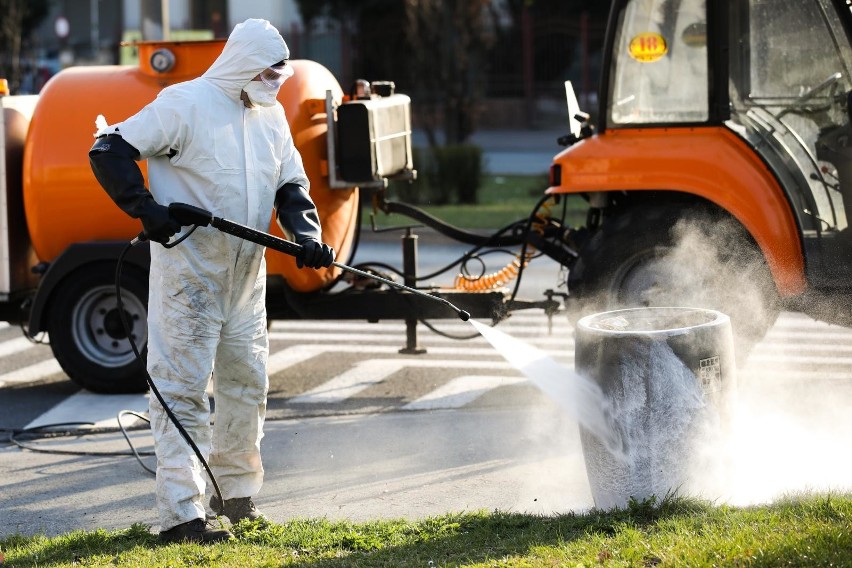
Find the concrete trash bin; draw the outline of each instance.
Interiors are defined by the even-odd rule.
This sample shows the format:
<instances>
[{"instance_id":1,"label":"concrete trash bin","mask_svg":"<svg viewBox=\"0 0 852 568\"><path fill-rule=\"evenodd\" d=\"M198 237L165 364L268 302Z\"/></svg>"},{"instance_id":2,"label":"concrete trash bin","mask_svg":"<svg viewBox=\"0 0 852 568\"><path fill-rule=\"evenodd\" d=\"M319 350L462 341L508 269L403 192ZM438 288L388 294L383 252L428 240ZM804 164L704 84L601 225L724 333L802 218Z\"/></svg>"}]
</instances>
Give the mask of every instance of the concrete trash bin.
<instances>
[{"instance_id":1,"label":"concrete trash bin","mask_svg":"<svg viewBox=\"0 0 852 568\"><path fill-rule=\"evenodd\" d=\"M619 310L586 316L577 323L575 342L575 366L578 374L595 383L602 389L614 430L621 441L622 454L602 443L599 438L581 426L580 433L587 473L595 505L598 509L625 508L631 498L641 501L654 497L659 500L671 495L692 495L710 498L718 497L707 493L721 487L727 467L720 446L736 395L734 350L729 316L716 311L686 307L656 307Z\"/></svg>"}]
</instances>

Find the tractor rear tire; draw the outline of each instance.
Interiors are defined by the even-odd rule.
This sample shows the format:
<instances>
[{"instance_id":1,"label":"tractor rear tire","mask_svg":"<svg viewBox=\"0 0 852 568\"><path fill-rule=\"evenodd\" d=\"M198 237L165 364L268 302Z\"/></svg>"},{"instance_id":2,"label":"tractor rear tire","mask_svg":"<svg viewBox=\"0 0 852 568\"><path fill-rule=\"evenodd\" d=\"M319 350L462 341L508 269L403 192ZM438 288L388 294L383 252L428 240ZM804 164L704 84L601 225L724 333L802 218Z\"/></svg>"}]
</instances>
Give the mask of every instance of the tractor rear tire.
<instances>
[{"instance_id":1,"label":"tractor rear tire","mask_svg":"<svg viewBox=\"0 0 852 568\"><path fill-rule=\"evenodd\" d=\"M120 320L115 287L115 264L104 263L82 268L70 274L57 290L51 302L51 316L48 326L50 342L54 355L67 375L78 385L92 392L108 394L141 393L147 390L145 359L147 352L147 314L148 280L144 272L131 266L125 266L122 276L121 297L124 310L128 318L132 336L142 357L141 362L136 358Z\"/></svg>"},{"instance_id":2,"label":"tractor rear tire","mask_svg":"<svg viewBox=\"0 0 852 568\"><path fill-rule=\"evenodd\" d=\"M579 316L615 309L646 306L697 307L718 310L731 318L737 358L740 363L756 342L761 340L775 321L780 310L779 297L763 255L741 225L731 217L719 217L702 210L680 207L636 206L606 219L599 230L580 252L580 258L569 273L568 282L571 295L579 298Z\"/></svg>"}]
</instances>

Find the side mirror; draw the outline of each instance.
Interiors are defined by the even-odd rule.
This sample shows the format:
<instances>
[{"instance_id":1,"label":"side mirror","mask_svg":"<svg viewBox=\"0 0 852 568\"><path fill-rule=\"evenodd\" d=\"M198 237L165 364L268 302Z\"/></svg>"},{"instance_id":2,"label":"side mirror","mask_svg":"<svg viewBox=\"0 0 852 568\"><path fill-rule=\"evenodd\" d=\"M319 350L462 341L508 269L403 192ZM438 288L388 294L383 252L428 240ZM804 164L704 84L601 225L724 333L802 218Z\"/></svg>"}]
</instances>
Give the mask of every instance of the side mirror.
<instances>
[{"instance_id":1,"label":"side mirror","mask_svg":"<svg viewBox=\"0 0 852 568\"><path fill-rule=\"evenodd\" d=\"M569 120L569 129L571 134L575 137L579 138L581 134L582 123L578 117L581 113L576 95L571 81L565 81L565 88L567 105Z\"/></svg>"},{"instance_id":2,"label":"side mirror","mask_svg":"<svg viewBox=\"0 0 852 568\"><path fill-rule=\"evenodd\" d=\"M569 146L582 139L591 136L594 130L590 123L590 115L580 110L578 101L572 85L571 81L565 81L566 98L569 117L569 124L570 134L557 138L557 143L561 146Z\"/></svg>"}]
</instances>

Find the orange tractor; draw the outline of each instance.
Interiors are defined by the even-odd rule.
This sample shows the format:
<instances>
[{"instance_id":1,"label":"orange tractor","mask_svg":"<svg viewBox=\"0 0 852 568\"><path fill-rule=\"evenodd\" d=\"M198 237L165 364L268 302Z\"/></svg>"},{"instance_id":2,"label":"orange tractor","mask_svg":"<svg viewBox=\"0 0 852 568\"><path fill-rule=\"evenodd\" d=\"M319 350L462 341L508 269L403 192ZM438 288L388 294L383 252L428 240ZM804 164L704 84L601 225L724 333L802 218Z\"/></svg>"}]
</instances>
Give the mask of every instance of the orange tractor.
<instances>
[{"instance_id":1,"label":"orange tractor","mask_svg":"<svg viewBox=\"0 0 852 568\"><path fill-rule=\"evenodd\" d=\"M685 305L715 308L731 315L737 337L747 343L760 337L784 306L838 323L852 324L849 296L852 277L852 135L849 98L852 87L852 13L843 0L614 0L607 33L597 121L593 125L567 86L570 133L559 140L567 148L553 159L550 185L528 216L485 236L451 226L410 205L387 198L387 179L412 178L410 100L386 82L376 83L372 97L348 96L325 67L311 61L293 61L296 73L279 94L307 170L327 240L343 259L353 258L361 228L359 189L371 188L375 211L405 215L471 247L456 263L446 288L421 288L478 317L498 321L518 309L542 308L552 317L565 303L571 312L646 305ZM0 319L20 324L31 338L48 331L53 352L72 381L97 392L144 391L146 384L119 318L113 273L120 250L141 228L114 206L91 174L87 157L99 113L113 124L133 114L166 85L198 76L214 61L223 42L139 43L140 65L73 68L58 73L36 97L1 97L4 121L0 175ZM300 272L290 256L267 250L269 318L406 320L405 352L416 353L418 320L456 317L438 302L391 287L342 282L339 268ZM148 248L135 247L123 271L122 298L136 344L145 345ZM568 269L567 290L532 301L515 297L527 261L542 254ZM409 230L403 238L403 266L394 276L382 262L362 263L360 269L418 287L416 236ZM565 221L568 202L581 199L587 212L585 227L571 228ZM511 251L508 265L496 271L485 270L485 251Z\"/></svg>"},{"instance_id":2,"label":"orange tractor","mask_svg":"<svg viewBox=\"0 0 852 568\"><path fill-rule=\"evenodd\" d=\"M762 336L782 308L800 310L834 323L852 325L852 229L852 128L850 122L852 87L852 20L849 3L841 0L615 0L609 17L598 120L594 126L569 102L573 130L562 142L570 146L553 160L551 195L580 194L588 201L588 221L577 243L578 259L569 267L568 290L586 306L697 305L716 308L731 315L737 337L746 343Z\"/></svg>"}]
</instances>

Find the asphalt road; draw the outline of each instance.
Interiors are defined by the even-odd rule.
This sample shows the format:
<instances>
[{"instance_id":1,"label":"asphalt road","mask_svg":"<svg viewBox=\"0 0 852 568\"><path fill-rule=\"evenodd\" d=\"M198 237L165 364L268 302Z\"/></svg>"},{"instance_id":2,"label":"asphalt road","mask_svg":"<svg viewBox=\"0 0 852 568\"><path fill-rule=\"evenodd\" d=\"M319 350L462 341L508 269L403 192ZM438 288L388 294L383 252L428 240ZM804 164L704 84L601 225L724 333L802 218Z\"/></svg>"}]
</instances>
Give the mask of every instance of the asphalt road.
<instances>
[{"instance_id":1,"label":"asphalt road","mask_svg":"<svg viewBox=\"0 0 852 568\"><path fill-rule=\"evenodd\" d=\"M421 327L420 338L425 355L400 355L404 340L403 322L274 322L271 331L269 420L263 444L268 479L257 501L271 518L326 517L334 519L419 518L450 512L495 509L548 514L593 507L576 422L480 338L454 340ZM794 490L851 488L848 441L852 435L852 331L818 322L798 314L784 313L739 371L739 407L729 443L737 472L725 498L735 503L760 502ZM77 528L121 528L138 521L156 526L152 479L132 457L35 452L0 443L0 537L18 532L55 534ZM80 391L65 378L46 346L30 346L15 328L0 329L0 426L14 428L68 421L88 421L106 430L98 434L79 429L73 436L31 441L38 450L127 453L127 443L115 430L116 414L122 409L146 410L146 396L104 397ZM513 337L543 350L568 371L573 368L573 330L567 318L555 317L551 328L542 312L518 313L498 327ZM528 273L522 292L532 297L560 283L557 267L542 261ZM455 251L424 238L420 260L425 270ZM375 242L358 253L393 263L397 244ZM453 319L436 322L441 331L454 335L471 334L471 325ZM147 429L133 430L132 438L141 450L152 449Z\"/></svg>"}]
</instances>

